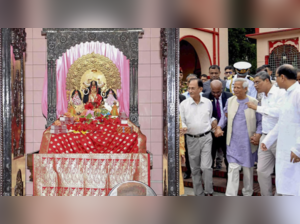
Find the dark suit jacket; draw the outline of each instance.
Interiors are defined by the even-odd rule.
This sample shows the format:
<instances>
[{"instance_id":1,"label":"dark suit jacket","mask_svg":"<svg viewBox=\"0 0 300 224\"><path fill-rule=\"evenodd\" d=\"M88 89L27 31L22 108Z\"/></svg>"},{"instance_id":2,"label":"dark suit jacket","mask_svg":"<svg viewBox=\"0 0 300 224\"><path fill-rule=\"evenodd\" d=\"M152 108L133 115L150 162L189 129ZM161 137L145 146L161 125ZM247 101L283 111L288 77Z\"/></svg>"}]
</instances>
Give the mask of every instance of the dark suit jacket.
<instances>
[{"instance_id":1,"label":"dark suit jacket","mask_svg":"<svg viewBox=\"0 0 300 224\"><path fill-rule=\"evenodd\" d=\"M211 100L213 108L213 112L212 116L216 118L217 118L217 111L215 101L215 97L210 93L212 92L207 92L209 93L204 93L203 96L204 97L210 100ZM224 92L223 90L222 95L222 106L224 110L225 104L226 106L227 99L228 99L233 96L233 94L229 92ZM225 131L225 128L224 129Z\"/></svg>"},{"instance_id":2,"label":"dark suit jacket","mask_svg":"<svg viewBox=\"0 0 300 224\"><path fill-rule=\"evenodd\" d=\"M181 94L180 93L179 98L180 103L186 99L187 98L183 95Z\"/></svg>"},{"instance_id":3,"label":"dark suit jacket","mask_svg":"<svg viewBox=\"0 0 300 224\"><path fill-rule=\"evenodd\" d=\"M211 91L210 85L211 81L212 80L208 81L204 83L203 84L203 91L202 89L203 94L206 93L212 92ZM226 85L226 81L220 79L221 83L222 81L223 91L225 91Z\"/></svg>"},{"instance_id":4,"label":"dark suit jacket","mask_svg":"<svg viewBox=\"0 0 300 224\"><path fill-rule=\"evenodd\" d=\"M224 135L216 139L214 135L212 135L213 139L212 148L212 153L214 153L220 148L222 148L225 157L226 159L226 147L227 149L226 140L227 130L227 126L225 126L223 130L224 131ZM211 92L209 92L202 95L210 100L211 100L213 108L213 112L212 116L216 118L217 118L217 111L215 101L215 99ZM233 96L233 94L229 92L224 92L223 90L222 95L222 106L224 110L226 103L229 98ZM225 160L225 164L227 164L227 160ZM212 155L214 159L215 153L214 156Z\"/></svg>"}]
</instances>

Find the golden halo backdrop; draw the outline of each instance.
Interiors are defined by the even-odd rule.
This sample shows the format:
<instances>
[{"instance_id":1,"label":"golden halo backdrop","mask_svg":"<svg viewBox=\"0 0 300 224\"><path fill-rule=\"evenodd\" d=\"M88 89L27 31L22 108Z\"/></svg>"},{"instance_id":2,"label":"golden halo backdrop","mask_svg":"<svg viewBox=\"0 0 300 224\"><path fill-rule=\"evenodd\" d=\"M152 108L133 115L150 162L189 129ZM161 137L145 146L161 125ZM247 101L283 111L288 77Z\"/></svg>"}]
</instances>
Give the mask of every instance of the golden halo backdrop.
<instances>
[{"instance_id":1,"label":"golden halo backdrop","mask_svg":"<svg viewBox=\"0 0 300 224\"><path fill-rule=\"evenodd\" d=\"M105 87L101 88L102 92L110 88L114 90L121 89L121 79L119 71L115 64L108 58L104 56L99 54L92 53L83 56L76 60L71 66L68 72L66 82L67 97L69 98L70 93L75 89L81 90L83 87L83 82L88 82L88 80L93 81L98 81L97 79L99 78L101 82L105 83Z\"/></svg>"}]
</instances>

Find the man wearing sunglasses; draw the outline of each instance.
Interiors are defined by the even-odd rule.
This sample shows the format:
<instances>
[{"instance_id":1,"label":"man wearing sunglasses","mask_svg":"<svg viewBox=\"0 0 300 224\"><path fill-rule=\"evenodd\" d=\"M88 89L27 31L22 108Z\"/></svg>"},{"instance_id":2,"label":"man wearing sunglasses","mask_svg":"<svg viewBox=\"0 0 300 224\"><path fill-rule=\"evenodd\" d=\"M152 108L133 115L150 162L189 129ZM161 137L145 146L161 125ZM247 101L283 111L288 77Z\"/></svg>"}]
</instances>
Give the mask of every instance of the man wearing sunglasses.
<instances>
[{"instance_id":1,"label":"man wearing sunglasses","mask_svg":"<svg viewBox=\"0 0 300 224\"><path fill-rule=\"evenodd\" d=\"M227 80L229 77L234 75L235 73L234 72L234 68L231 66L227 66L225 67L224 80Z\"/></svg>"}]
</instances>

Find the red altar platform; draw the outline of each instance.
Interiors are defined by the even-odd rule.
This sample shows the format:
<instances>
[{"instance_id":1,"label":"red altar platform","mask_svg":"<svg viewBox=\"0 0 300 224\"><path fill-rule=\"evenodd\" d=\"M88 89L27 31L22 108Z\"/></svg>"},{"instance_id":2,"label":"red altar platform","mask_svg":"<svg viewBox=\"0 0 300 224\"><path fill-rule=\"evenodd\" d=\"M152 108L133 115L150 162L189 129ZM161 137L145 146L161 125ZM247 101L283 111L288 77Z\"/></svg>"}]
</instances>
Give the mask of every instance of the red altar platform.
<instances>
[{"instance_id":1,"label":"red altar platform","mask_svg":"<svg viewBox=\"0 0 300 224\"><path fill-rule=\"evenodd\" d=\"M68 125L69 133L52 134L49 128L44 132L40 150L40 154L33 154L33 194L36 196L103 196L108 195L109 191L116 185L126 181L133 180L142 182L150 186L150 158L146 151L146 136L141 133L140 129L129 122L128 126L133 128L133 133L121 133L117 131L120 124L116 121L102 123L96 122L86 125L80 122L76 124Z\"/></svg>"}]
</instances>

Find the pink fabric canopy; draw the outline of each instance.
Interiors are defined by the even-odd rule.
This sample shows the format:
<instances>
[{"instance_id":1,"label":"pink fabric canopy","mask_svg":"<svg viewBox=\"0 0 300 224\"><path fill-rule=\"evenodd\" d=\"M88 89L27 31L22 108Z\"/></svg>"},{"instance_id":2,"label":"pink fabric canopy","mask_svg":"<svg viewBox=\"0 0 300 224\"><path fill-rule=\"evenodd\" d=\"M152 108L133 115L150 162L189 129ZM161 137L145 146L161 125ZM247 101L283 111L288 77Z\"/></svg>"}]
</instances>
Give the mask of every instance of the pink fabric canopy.
<instances>
[{"instance_id":1,"label":"pink fabric canopy","mask_svg":"<svg viewBox=\"0 0 300 224\"><path fill-rule=\"evenodd\" d=\"M59 58L56 62L56 75L57 97L57 103L56 107L57 111L57 117L66 113L68 109L68 105L66 93L66 79L68 71L71 65L78 59L84 55L92 53L99 54L104 56L112 60L119 70L121 78L122 88L123 89L117 90L117 95L119 103L119 112L125 112L129 117L129 76L130 78L129 60L123 54L120 50L111 45L103 43L97 42L86 42L75 46L70 49ZM42 111L47 118L47 71L46 71L43 88L42 105Z\"/></svg>"}]
</instances>

